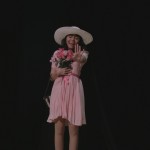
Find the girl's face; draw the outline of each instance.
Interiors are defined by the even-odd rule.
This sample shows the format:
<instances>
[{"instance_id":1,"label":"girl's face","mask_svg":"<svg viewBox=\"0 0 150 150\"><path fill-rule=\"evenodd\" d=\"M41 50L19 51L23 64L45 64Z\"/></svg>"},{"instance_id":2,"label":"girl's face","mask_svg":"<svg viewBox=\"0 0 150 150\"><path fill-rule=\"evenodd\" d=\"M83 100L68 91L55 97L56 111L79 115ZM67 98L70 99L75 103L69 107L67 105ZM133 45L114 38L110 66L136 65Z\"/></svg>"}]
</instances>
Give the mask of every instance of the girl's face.
<instances>
[{"instance_id":1,"label":"girl's face","mask_svg":"<svg viewBox=\"0 0 150 150\"><path fill-rule=\"evenodd\" d=\"M77 35L73 34L68 34L70 35L67 35L66 39L66 43L68 47L68 49L74 49L75 45L79 43L80 39L81 38Z\"/></svg>"}]
</instances>

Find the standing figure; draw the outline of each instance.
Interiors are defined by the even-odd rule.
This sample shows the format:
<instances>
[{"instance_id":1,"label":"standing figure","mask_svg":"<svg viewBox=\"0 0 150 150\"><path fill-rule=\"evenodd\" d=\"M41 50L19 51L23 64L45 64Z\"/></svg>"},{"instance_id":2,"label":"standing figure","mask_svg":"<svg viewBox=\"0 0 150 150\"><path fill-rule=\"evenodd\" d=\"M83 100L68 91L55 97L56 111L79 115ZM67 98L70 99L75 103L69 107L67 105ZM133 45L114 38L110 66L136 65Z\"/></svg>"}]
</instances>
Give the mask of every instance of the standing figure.
<instances>
[{"instance_id":1,"label":"standing figure","mask_svg":"<svg viewBox=\"0 0 150 150\"><path fill-rule=\"evenodd\" d=\"M86 62L88 57L89 52L87 51L85 46L89 44L93 41L93 37L90 33L75 26L67 26L65 27L61 27L56 30L54 34L54 38L56 43L60 45L60 48L54 52L50 60L51 64L51 69L50 74L51 80L54 81L50 97L50 108L48 117L47 122L54 123L55 127L55 150L63 150L64 144L64 136L65 126L68 126L69 134L69 150L78 150L78 133L79 127L86 123L84 95L84 91L82 82L80 76L82 68Z\"/></svg>"}]
</instances>

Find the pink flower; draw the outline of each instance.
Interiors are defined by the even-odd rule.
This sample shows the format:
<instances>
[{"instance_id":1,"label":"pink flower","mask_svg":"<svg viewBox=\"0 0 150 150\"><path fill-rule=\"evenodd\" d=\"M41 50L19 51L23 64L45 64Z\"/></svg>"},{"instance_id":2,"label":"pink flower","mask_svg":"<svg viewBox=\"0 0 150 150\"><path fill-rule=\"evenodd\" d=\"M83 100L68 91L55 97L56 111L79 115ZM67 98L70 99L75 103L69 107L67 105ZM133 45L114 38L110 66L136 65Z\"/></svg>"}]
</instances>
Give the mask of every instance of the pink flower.
<instances>
[{"instance_id":1,"label":"pink flower","mask_svg":"<svg viewBox=\"0 0 150 150\"><path fill-rule=\"evenodd\" d=\"M59 49L55 52L53 57L52 57L50 61L53 62L51 61L55 62L58 67L71 67L71 64L73 60L73 54L72 50L65 50L62 48Z\"/></svg>"},{"instance_id":2,"label":"pink flower","mask_svg":"<svg viewBox=\"0 0 150 150\"><path fill-rule=\"evenodd\" d=\"M72 60L73 58L73 53L70 49L69 51L68 49L67 54L66 60Z\"/></svg>"}]
</instances>

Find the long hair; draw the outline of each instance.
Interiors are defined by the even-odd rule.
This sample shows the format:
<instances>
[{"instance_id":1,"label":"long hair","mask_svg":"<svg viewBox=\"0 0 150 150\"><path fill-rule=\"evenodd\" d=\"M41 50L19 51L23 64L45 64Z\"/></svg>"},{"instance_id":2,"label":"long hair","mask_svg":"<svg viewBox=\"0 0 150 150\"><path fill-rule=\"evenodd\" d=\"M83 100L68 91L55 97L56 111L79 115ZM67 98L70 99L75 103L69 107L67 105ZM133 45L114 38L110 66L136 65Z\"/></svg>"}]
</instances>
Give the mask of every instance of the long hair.
<instances>
[{"instance_id":1,"label":"long hair","mask_svg":"<svg viewBox=\"0 0 150 150\"><path fill-rule=\"evenodd\" d=\"M82 47L80 48L86 50L86 46L81 36L78 35L76 36L79 36L80 39L78 44ZM64 49L68 49L68 47L66 41L66 37L69 35L65 35L67 36L63 39L62 38L61 45Z\"/></svg>"}]
</instances>

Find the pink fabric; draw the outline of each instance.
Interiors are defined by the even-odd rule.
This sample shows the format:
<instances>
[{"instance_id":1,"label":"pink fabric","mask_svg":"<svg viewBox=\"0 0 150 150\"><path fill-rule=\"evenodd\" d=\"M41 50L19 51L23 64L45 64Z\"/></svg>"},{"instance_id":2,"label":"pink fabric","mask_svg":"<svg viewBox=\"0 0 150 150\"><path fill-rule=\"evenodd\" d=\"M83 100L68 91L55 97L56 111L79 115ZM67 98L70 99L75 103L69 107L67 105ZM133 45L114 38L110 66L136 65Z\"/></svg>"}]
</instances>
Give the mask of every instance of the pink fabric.
<instances>
[{"instance_id":1,"label":"pink fabric","mask_svg":"<svg viewBox=\"0 0 150 150\"><path fill-rule=\"evenodd\" d=\"M73 62L72 65L72 74L62 77L58 77L54 82L53 87L51 92L50 101L50 106L49 115L47 121L47 122L52 123L56 119L59 117L66 119L66 126L68 122L74 125L81 126L82 124L86 124L85 108L84 99L84 91L81 79L77 76L80 76L80 73L83 66L84 65L77 62ZM53 64L52 62L52 67L57 67Z\"/></svg>"}]
</instances>

